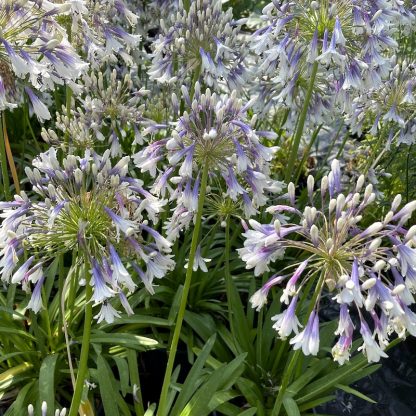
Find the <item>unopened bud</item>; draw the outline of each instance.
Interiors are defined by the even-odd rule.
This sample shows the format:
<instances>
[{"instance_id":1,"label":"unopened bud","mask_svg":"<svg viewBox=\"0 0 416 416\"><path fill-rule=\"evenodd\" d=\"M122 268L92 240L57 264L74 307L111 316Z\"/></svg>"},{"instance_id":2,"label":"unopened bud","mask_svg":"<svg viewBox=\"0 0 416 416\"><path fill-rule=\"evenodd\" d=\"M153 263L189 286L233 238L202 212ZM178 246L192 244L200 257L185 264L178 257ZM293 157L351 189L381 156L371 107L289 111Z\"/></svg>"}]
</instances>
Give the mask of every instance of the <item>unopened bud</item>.
<instances>
[{"instance_id":1,"label":"unopened bud","mask_svg":"<svg viewBox=\"0 0 416 416\"><path fill-rule=\"evenodd\" d=\"M373 271L375 272L379 272L385 268L386 266L386 262L383 260L378 260L373 267Z\"/></svg>"},{"instance_id":2,"label":"unopened bud","mask_svg":"<svg viewBox=\"0 0 416 416\"><path fill-rule=\"evenodd\" d=\"M337 200L335 199L331 199L329 203L329 213L331 214L334 210L337 204Z\"/></svg>"},{"instance_id":3,"label":"unopened bud","mask_svg":"<svg viewBox=\"0 0 416 416\"><path fill-rule=\"evenodd\" d=\"M321 193L322 197L324 196L328 188L328 177L326 175L322 178L321 183Z\"/></svg>"},{"instance_id":4,"label":"unopened bud","mask_svg":"<svg viewBox=\"0 0 416 416\"><path fill-rule=\"evenodd\" d=\"M358 178L355 190L359 193L361 190L365 181L365 179L364 175L360 175L360 177Z\"/></svg>"},{"instance_id":5,"label":"unopened bud","mask_svg":"<svg viewBox=\"0 0 416 416\"><path fill-rule=\"evenodd\" d=\"M281 227L281 223L277 218L274 222L274 227L277 235L280 235Z\"/></svg>"},{"instance_id":6,"label":"unopened bud","mask_svg":"<svg viewBox=\"0 0 416 416\"><path fill-rule=\"evenodd\" d=\"M316 248L319 244L319 232L318 227L314 224L313 224L310 229L311 240Z\"/></svg>"},{"instance_id":7,"label":"unopened bud","mask_svg":"<svg viewBox=\"0 0 416 416\"><path fill-rule=\"evenodd\" d=\"M395 212L398 208L400 205L402 200L402 196L399 194L397 195L396 195L392 203L391 210L391 211Z\"/></svg>"},{"instance_id":8,"label":"unopened bud","mask_svg":"<svg viewBox=\"0 0 416 416\"><path fill-rule=\"evenodd\" d=\"M309 198L312 199L313 192L314 188L314 185L315 181L313 176L309 175L307 179L307 187Z\"/></svg>"},{"instance_id":9,"label":"unopened bud","mask_svg":"<svg viewBox=\"0 0 416 416\"><path fill-rule=\"evenodd\" d=\"M338 219L337 222L336 228L338 232L342 230L345 225L346 222L344 218L343 219L342 217Z\"/></svg>"},{"instance_id":10,"label":"unopened bud","mask_svg":"<svg viewBox=\"0 0 416 416\"><path fill-rule=\"evenodd\" d=\"M393 211L389 211L386 215L383 221L384 224L388 224L392 219L394 214Z\"/></svg>"},{"instance_id":11,"label":"unopened bud","mask_svg":"<svg viewBox=\"0 0 416 416\"><path fill-rule=\"evenodd\" d=\"M355 193L353 196L352 200L352 204L354 207L358 205L360 200L360 195L359 193Z\"/></svg>"},{"instance_id":12,"label":"unopened bud","mask_svg":"<svg viewBox=\"0 0 416 416\"><path fill-rule=\"evenodd\" d=\"M407 242L413 239L413 238L416 234L416 225L413 225L407 232L405 236L405 242Z\"/></svg>"},{"instance_id":13,"label":"unopened bud","mask_svg":"<svg viewBox=\"0 0 416 416\"><path fill-rule=\"evenodd\" d=\"M368 184L365 190L364 195L364 199L366 202L372 193L373 191L373 186L372 184Z\"/></svg>"},{"instance_id":14,"label":"unopened bud","mask_svg":"<svg viewBox=\"0 0 416 416\"><path fill-rule=\"evenodd\" d=\"M376 251L380 246L382 241L381 238L377 238L373 240L369 246L369 251Z\"/></svg>"},{"instance_id":15,"label":"unopened bud","mask_svg":"<svg viewBox=\"0 0 416 416\"><path fill-rule=\"evenodd\" d=\"M370 278L366 280L361 286L363 290L367 290L371 288L376 284L377 280L376 278Z\"/></svg>"},{"instance_id":16,"label":"unopened bud","mask_svg":"<svg viewBox=\"0 0 416 416\"><path fill-rule=\"evenodd\" d=\"M377 233L382 230L384 226L383 223L379 222L376 222L371 225L365 230L360 234L363 238L364 237L370 236Z\"/></svg>"},{"instance_id":17,"label":"unopened bud","mask_svg":"<svg viewBox=\"0 0 416 416\"><path fill-rule=\"evenodd\" d=\"M398 285L393 289L391 293L394 295L398 295L402 293L405 289L407 287L403 284L400 284Z\"/></svg>"},{"instance_id":18,"label":"unopened bud","mask_svg":"<svg viewBox=\"0 0 416 416\"><path fill-rule=\"evenodd\" d=\"M291 181L288 185L288 194L290 203L293 205L295 204L295 186Z\"/></svg>"}]
</instances>

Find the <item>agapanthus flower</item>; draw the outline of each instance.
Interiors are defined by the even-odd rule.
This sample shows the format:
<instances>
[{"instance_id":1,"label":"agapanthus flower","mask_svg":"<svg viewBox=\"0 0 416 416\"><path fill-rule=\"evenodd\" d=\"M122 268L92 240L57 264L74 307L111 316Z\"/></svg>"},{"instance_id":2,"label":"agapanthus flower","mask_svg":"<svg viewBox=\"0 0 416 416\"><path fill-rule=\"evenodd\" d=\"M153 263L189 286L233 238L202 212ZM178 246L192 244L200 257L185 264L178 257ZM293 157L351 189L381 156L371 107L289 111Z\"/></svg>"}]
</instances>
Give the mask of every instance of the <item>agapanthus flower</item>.
<instances>
[{"instance_id":1,"label":"agapanthus flower","mask_svg":"<svg viewBox=\"0 0 416 416\"><path fill-rule=\"evenodd\" d=\"M368 1L342 0L318 1L296 1L284 0L270 2L263 10L262 19L267 23L252 35L251 49L259 57L258 76L265 82L270 79L275 101L289 108L303 103L306 90L313 81L314 86L311 104L312 108L338 103L341 111L345 111L351 101L351 92L365 90L375 85L380 85L381 79L387 75L391 66L389 60L394 53L397 45L394 35L392 20L399 13L396 5L386 6L384 0Z\"/></svg>"},{"instance_id":2,"label":"agapanthus flower","mask_svg":"<svg viewBox=\"0 0 416 416\"><path fill-rule=\"evenodd\" d=\"M225 12L222 11L222 2L218 0L196 0L191 2L189 10L186 10L181 1L179 2L178 13L171 13L171 18L167 21L161 21L161 32L158 39L154 42L154 55L149 73L151 78L163 83L177 81L181 83L194 72L201 76L206 84L211 87L224 80L231 90L240 88L245 83L246 71L244 63L243 44L239 34L243 21L233 21L231 8Z\"/></svg>"},{"instance_id":3,"label":"agapanthus flower","mask_svg":"<svg viewBox=\"0 0 416 416\"><path fill-rule=\"evenodd\" d=\"M409 63L405 61L400 64L396 64L388 79L384 81L379 88L375 88L356 97L353 104L353 110L350 121L353 131L361 132L363 124L367 124L371 133L374 135L380 134L380 130L384 130L386 138L389 138L390 142L394 140L398 144L405 143L409 145L416 142L416 124L414 120L416 108L416 99L414 95L416 84L416 78L415 63Z\"/></svg>"},{"instance_id":4,"label":"agapanthus flower","mask_svg":"<svg viewBox=\"0 0 416 416\"><path fill-rule=\"evenodd\" d=\"M72 84L80 75L87 65L82 61L68 41L64 30L56 21L56 16L67 9L65 5L46 7L45 2L37 1L36 2L3 0L0 5L0 111L9 108L14 108L23 101L22 94L26 93L35 113L41 121L51 118L47 107L40 101L38 93L54 89L55 85Z\"/></svg>"},{"instance_id":5,"label":"agapanthus flower","mask_svg":"<svg viewBox=\"0 0 416 416\"><path fill-rule=\"evenodd\" d=\"M139 48L141 40L141 36L133 32L138 21L138 17L128 6L124 0L78 0L68 2L71 7L69 15L72 19L71 25L72 43L86 55L91 65L95 68L99 68L104 64L117 64L120 58L122 59L124 64L128 66L134 66L134 60L131 52Z\"/></svg>"},{"instance_id":6,"label":"agapanthus flower","mask_svg":"<svg viewBox=\"0 0 416 416\"><path fill-rule=\"evenodd\" d=\"M171 14L175 14L178 9L178 0L153 0L149 1L145 0L127 0L126 3L130 10L134 10L138 17L139 21L137 28L138 31L147 42L153 42L155 36L157 36L160 28L160 21L162 18L165 22Z\"/></svg>"},{"instance_id":7,"label":"agapanthus flower","mask_svg":"<svg viewBox=\"0 0 416 416\"><path fill-rule=\"evenodd\" d=\"M29 306L36 312L41 308L41 288L44 278L43 269L57 256L69 252L76 256L76 265L80 271L78 279L85 282L85 273L90 273L93 288L92 301L101 305L101 311L95 317L100 321L104 319L109 322L120 315L110 304L112 297L118 297L128 313L132 310L125 301L125 292L133 292L141 280L151 292L154 278L161 278L175 265L169 254L171 244L149 224L156 223L165 203L142 188L143 181L127 176L129 157L124 157L112 166L108 149L102 156L86 151L83 157L69 155L59 164L55 151L52 147L48 152L39 155L33 162L34 169L26 168L27 177L39 199L29 199L26 194L16 195L13 201L0 203L3 221L0 230L0 259L1 277L4 282L20 284L26 289L35 284ZM20 261L24 256L26 261Z\"/></svg>"},{"instance_id":8,"label":"agapanthus flower","mask_svg":"<svg viewBox=\"0 0 416 416\"><path fill-rule=\"evenodd\" d=\"M296 201L294 184L290 183L288 187L289 204L271 206L266 210L276 218L272 224L261 224L254 220L250 220L251 229L246 229L244 247L238 251L249 269L253 268L256 276L270 270L270 264L289 252L296 253L304 260L299 263L293 262L271 278L251 299L252 307L261 308L267 301L267 295L271 287L280 284L284 285L280 300L289 307L273 319L280 338L286 338L295 334L290 340L295 349L301 348L305 354L316 354L319 349L319 320L320 302L326 292L340 307L339 325L336 333L340 337L332 352L334 359L341 364L348 360L353 338L354 326L349 314L351 309L356 309L363 341L362 349L370 362L375 362L386 355L384 350L393 331L401 338L408 332L416 336L416 315L410 309L416 287L416 226L405 227L416 207L416 201L409 202L401 208L401 196L396 196L387 215L374 223L371 210L376 198L371 183L364 188L365 176L358 177L354 190L343 194L339 161L333 160L330 174L322 178L320 190L315 191L314 178L310 175L307 182L307 193L309 202L302 211ZM299 333L299 321L296 315L296 304L305 287L312 287L312 313L303 331Z\"/></svg>"},{"instance_id":9,"label":"agapanthus flower","mask_svg":"<svg viewBox=\"0 0 416 416\"><path fill-rule=\"evenodd\" d=\"M126 74L122 79L118 78L115 68L108 77L101 72L95 71L83 76L78 85L82 92L74 97L72 108L70 112L70 117L66 114L57 114L55 125L63 134L62 139L52 129L48 130L43 129L42 136L49 144L64 146L66 144L74 148L95 148L101 144L106 148L110 147L112 156L122 156L122 143L132 130L135 136L127 138L129 149L132 143L143 143L143 136L139 129L153 126L157 124L143 117L144 107L144 101L149 92L143 88L138 89L134 86L130 75ZM64 142L69 136L69 143Z\"/></svg>"},{"instance_id":10,"label":"agapanthus flower","mask_svg":"<svg viewBox=\"0 0 416 416\"><path fill-rule=\"evenodd\" d=\"M207 89L203 95L197 82L192 102L186 87L182 88L183 98L188 108L179 119L171 138L162 139L152 143L134 155L134 163L144 172L149 172L152 177L158 176L153 186L153 193L164 196L168 190L171 199L177 201L173 217L180 230L191 221L196 210L202 171L207 168L210 183L223 183L226 195L233 200L242 200L253 209L265 204L267 200L266 192L278 192L282 189L280 183L269 178L269 164L276 148L263 146L260 137L266 137L272 139L276 137L274 133L254 130L247 118L246 114L249 104L243 105L242 100L236 98L236 93L221 97ZM171 231L176 235L178 230L172 223ZM164 164L167 158L167 163L162 170L157 169ZM175 184L174 189L169 183Z\"/></svg>"}]
</instances>

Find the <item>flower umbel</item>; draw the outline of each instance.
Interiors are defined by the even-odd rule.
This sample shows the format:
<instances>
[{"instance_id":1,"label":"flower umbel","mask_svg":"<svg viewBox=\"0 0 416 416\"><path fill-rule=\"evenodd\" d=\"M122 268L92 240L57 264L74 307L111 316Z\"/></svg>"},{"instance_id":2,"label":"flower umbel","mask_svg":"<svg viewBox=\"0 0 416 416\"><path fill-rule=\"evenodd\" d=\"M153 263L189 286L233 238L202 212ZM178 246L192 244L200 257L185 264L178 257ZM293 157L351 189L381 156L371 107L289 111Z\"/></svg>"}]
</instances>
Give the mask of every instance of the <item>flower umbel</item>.
<instances>
[{"instance_id":1,"label":"flower umbel","mask_svg":"<svg viewBox=\"0 0 416 416\"><path fill-rule=\"evenodd\" d=\"M267 299L267 293L271 286L287 280L280 301L289 305L283 316L274 317L280 338L285 338L293 332L297 332L298 323L293 312L299 295L311 279L314 292L313 312L304 331L289 341L296 349L301 347L305 354L317 354L319 342L318 325L320 302L325 289L340 306L340 321L336 333L340 338L333 350L334 359L342 364L349 358L349 351L352 343L353 325L349 315L349 308L355 308L358 314L364 343L362 349L369 361L377 361L386 355L383 351L388 343L390 334L395 331L399 337L404 337L406 332L416 334L416 315L409 310L409 305L414 303L416 269L415 226L406 231L405 225L416 208L416 201L410 202L400 209L401 197L397 196L393 202L390 210L382 220L368 224L368 212L376 197L371 184L363 190L365 178L360 175L353 192L342 194L341 172L338 161L334 159L329 175L323 177L319 193L315 196L313 176L308 177L309 205L302 211L297 207L293 183L289 184L288 193L290 205L269 206L268 211L276 217L274 224L262 224L250 219L251 229L246 229L244 247L238 252L249 268L254 268L257 276L269 269L269 264L284 255L287 250L298 252L301 257L307 257L304 262L287 266L280 273L279 279L271 280L261 289L262 297L255 293L251 300L254 307L261 308ZM374 325L373 335L369 331L367 321L369 315ZM291 215L291 221L283 223L282 213ZM359 225L366 222L365 228Z\"/></svg>"},{"instance_id":2,"label":"flower umbel","mask_svg":"<svg viewBox=\"0 0 416 416\"><path fill-rule=\"evenodd\" d=\"M175 265L169 254L171 244L149 225L149 221L156 223L164 203L144 190L141 181L127 176L129 157L125 157L112 167L108 151L102 156L87 151L83 157L68 155L60 165L53 148L33 161L34 169L27 168L26 172L33 189L39 196L39 201L32 201L23 193L11 202L4 202L0 204L4 219L0 231L1 247L2 247L0 264L3 281L23 284L26 288L31 283L36 285L29 306L36 311L40 309L39 297L43 276L42 268L58 255L72 251L76 257L76 265L87 273L92 272L93 298L95 304L102 304L102 310L96 317L111 322L119 314L108 303L113 296L120 296L122 304L126 304L123 291L133 292L138 284L133 279L137 274L151 292L153 279L162 277ZM24 264L18 267L18 257L24 252L31 256ZM126 305L127 313L132 310Z\"/></svg>"},{"instance_id":3,"label":"flower umbel","mask_svg":"<svg viewBox=\"0 0 416 416\"><path fill-rule=\"evenodd\" d=\"M134 156L134 163L144 172L149 171L152 176L156 176L158 162L167 159L168 167L160 173L153 187L154 192L163 196L169 188L172 199L177 200L177 211L183 211L180 216L183 220L185 211L195 212L201 173L205 166L208 170L210 182L224 184L225 194L235 201L241 198L253 209L266 203L265 192L278 192L282 189L279 182L271 180L269 176L269 164L276 148L263 146L259 137L275 138L275 134L270 132L255 131L248 121L246 114L249 104L245 105L234 95L221 97L207 89L204 94L200 92L199 83L196 83L194 98L191 102L188 91L185 87L182 88L183 98L190 112L185 111L179 120L171 138L153 142ZM169 185L169 180L177 186L174 191Z\"/></svg>"}]
</instances>

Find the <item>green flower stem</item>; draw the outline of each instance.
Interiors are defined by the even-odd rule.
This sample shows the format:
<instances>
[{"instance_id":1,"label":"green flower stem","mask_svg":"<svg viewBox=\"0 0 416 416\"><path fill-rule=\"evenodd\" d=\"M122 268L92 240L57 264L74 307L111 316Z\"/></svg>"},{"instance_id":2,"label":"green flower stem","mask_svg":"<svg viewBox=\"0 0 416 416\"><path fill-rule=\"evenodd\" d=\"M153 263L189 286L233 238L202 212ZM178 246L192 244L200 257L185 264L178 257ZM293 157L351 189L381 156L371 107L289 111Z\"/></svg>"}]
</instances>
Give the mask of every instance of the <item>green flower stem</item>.
<instances>
[{"instance_id":1,"label":"green flower stem","mask_svg":"<svg viewBox=\"0 0 416 416\"><path fill-rule=\"evenodd\" d=\"M137 389L136 396L134 399L134 407L136 416L143 416L145 412L144 413L143 401L141 391L139 373L137 358L135 350L129 349L127 352L127 357L129 369L130 379L133 386L135 385Z\"/></svg>"},{"instance_id":2,"label":"green flower stem","mask_svg":"<svg viewBox=\"0 0 416 416\"><path fill-rule=\"evenodd\" d=\"M65 278L64 256L62 253L59 257L58 279L58 292L59 300L61 301L64 288ZM57 330L58 334L58 340L60 340L62 335L63 335L63 327L64 315L63 317L61 312L59 315L58 322L58 326Z\"/></svg>"},{"instance_id":3,"label":"green flower stem","mask_svg":"<svg viewBox=\"0 0 416 416\"><path fill-rule=\"evenodd\" d=\"M1 116L0 125L0 157L2 177L4 196L6 200L10 200L11 198L9 177L7 165L7 157L6 153L5 140L3 132L3 125L2 118Z\"/></svg>"},{"instance_id":4,"label":"green flower stem","mask_svg":"<svg viewBox=\"0 0 416 416\"><path fill-rule=\"evenodd\" d=\"M157 415L160 416L167 416L167 398L176 354L188 298L193 272L193 266L198 243L201 224L207 184L208 174L208 163L204 163L198 201L198 207L195 224L193 232L188 264L182 295L181 301L175 326L169 353L168 360L161 393Z\"/></svg>"},{"instance_id":5,"label":"green flower stem","mask_svg":"<svg viewBox=\"0 0 416 416\"><path fill-rule=\"evenodd\" d=\"M91 304L92 287L90 284L89 272L87 270L86 275L86 288L85 305L84 328L82 341L80 361L77 373L74 395L73 396L69 413L69 416L77 416L81 402L85 378L87 370L89 351L92 317L92 302Z\"/></svg>"},{"instance_id":6,"label":"green flower stem","mask_svg":"<svg viewBox=\"0 0 416 416\"><path fill-rule=\"evenodd\" d=\"M314 86L318 68L318 62L315 61L312 67L312 71L310 79L308 88L306 94L305 99L298 121L296 131L294 136L290 154L289 160L286 171L285 181L289 182L294 171L294 167L305 123L308 112L309 106L312 96L313 88Z\"/></svg>"},{"instance_id":7,"label":"green flower stem","mask_svg":"<svg viewBox=\"0 0 416 416\"><path fill-rule=\"evenodd\" d=\"M279 416L285 393L288 386L290 382L301 352L301 349L297 349L294 353L287 367L284 371L284 375L282 381L272 412L271 416ZM308 310L306 317L305 324L306 325L308 318L312 312L322 288L325 281L325 271L323 271L320 277L316 288L310 304Z\"/></svg>"},{"instance_id":8,"label":"green flower stem","mask_svg":"<svg viewBox=\"0 0 416 416\"><path fill-rule=\"evenodd\" d=\"M69 121L71 118L71 105L72 97L73 93L70 87L67 84L66 89L66 114ZM69 144L69 133L68 129L65 133L64 138L64 140L65 150Z\"/></svg>"},{"instance_id":9,"label":"green flower stem","mask_svg":"<svg viewBox=\"0 0 416 416\"><path fill-rule=\"evenodd\" d=\"M227 216L226 220L225 235L225 244L224 263L225 279L226 283L227 301L228 316L230 325L233 326L232 290L232 278L230 272L230 252L231 248L230 231L230 216Z\"/></svg>"}]
</instances>

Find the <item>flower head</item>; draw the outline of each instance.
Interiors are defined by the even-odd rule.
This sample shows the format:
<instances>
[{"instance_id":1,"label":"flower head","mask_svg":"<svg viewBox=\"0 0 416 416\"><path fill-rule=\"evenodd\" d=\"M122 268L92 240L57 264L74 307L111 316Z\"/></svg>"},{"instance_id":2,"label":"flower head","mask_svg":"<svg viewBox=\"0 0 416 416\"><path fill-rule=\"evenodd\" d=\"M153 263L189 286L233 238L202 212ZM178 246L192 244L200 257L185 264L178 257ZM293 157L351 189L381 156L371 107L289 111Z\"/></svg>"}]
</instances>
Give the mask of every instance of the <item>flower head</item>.
<instances>
[{"instance_id":1,"label":"flower head","mask_svg":"<svg viewBox=\"0 0 416 416\"><path fill-rule=\"evenodd\" d=\"M278 106L284 106L289 110L302 106L308 86L313 83L310 118L321 113L323 108L331 108L330 115L337 107L341 112L349 111L350 102L356 93L379 85L391 67L390 59L394 54L398 44L394 37L394 28L397 16L405 13L404 8L395 1L388 8L382 0L358 2L354 0L311 1L307 0L293 1L271 1L264 7L262 19L265 24L252 35L251 48L260 62L257 73L259 80L255 85L263 85L257 98L263 103L270 102L271 97Z\"/></svg>"},{"instance_id":2,"label":"flower head","mask_svg":"<svg viewBox=\"0 0 416 416\"><path fill-rule=\"evenodd\" d=\"M156 176L159 162L167 158L167 168L161 171L153 187L154 193L164 195L169 189L172 199L177 200L177 210L182 211L180 216L183 220L185 211L196 212L197 202L202 170L207 169L210 183L216 185L220 182L224 185L226 195L235 201L241 198L254 207L263 206L266 201L265 192L280 192L280 182L272 181L269 176L269 163L276 148L265 147L261 142L260 136L275 138L274 133L255 131L247 120L246 112L248 105L243 106L241 100L234 95L221 97L207 89L202 95L197 83L193 101L190 100L187 89L183 86L183 95L190 112L185 111L179 120L171 138L153 142L134 156L134 163L144 172L148 171L152 176ZM169 186L169 180L177 186L174 190Z\"/></svg>"},{"instance_id":3,"label":"flower head","mask_svg":"<svg viewBox=\"0 0 416 416\"><path fill-rule=\"evenodd\" d=\"M138 17L130 8L124 0L82 0L82 1L70 1L71 8L67 14L71 20L70 27L72 35L72 42L82 53L86 55L92 67L97 68L107 65L116 64L120 58L125 65L130 67L134 65L134 60L132 56L132 52L140 47L141 36L133 32L138 21Z\"/></svg>"},{"instance_id":4,"label":"flower head","mask_svg":"<svg viewBox=\"0 0 416 416\"><path fill-rule=\"evenodd\" d=\"M415 227L406 230L405 225L416 208L416 201L410 202L400 209L401 196L397 196L393 202L390 211L379 221L368 223L370 207L376 199L371 183L363 190L365 179L360 175L353 192L343 193L339 161L333 160L329 174L322 179L319 192L315 196L313 176L308 178L308 189L309 203L302 212L296 203L293 183L288 186L289 205L270 206L267 211L277 216L272 225L250 221L251 228L243 234L246 240L239 254L249 268L254 268L256 276L268 270L270 263L283 256L287 250L293 250L308 258L301 263L290 265L278 274L284 277L275 283L286 281L280 301L290 305L286 313L291 316L289 328L296 332L296 322L293 317L293 300L297 298L308 282L312 282L315 302L312 306L314 311L304 331L290 341L296 348L302 348L305 353L317 353L317 323L321 296L325 288L331 295L340 306L340 320L336 334L341 337L333 350L334 359L343 364L349 357L349 352L352 341L353 328L348 309L355 308L359 315L365 347L363 351L368 353L368 361L376 361L376 355L384 357L384 353L377 353L376 343L382 351L388 341L388 334L395 332L401 337L405 336L406 329L411 333L416 332L414 317L407 305L415 303L412 294L414 290L413 280L416 268ZM375 324L374 336L368 337L366 319L369 312ZM282 329L282 318L278 317L277 329L282 339L289 333ZM283 224L278 218L283 212L291 216L291 220ZM267 283L260 291L266 296L271 284ZM265 303L263 299L252 306L260 307Z\"/></svg>"},{"instance_id":5,"label":"flower head","mask_svg":"<svg viewBox=\"0 0 416 416\"><path fill-rule=\"evenodd\" d=\"M40 101L34 90L41 91L53 90L55 85L72 84L80 75L87 65L82 61L68 41L65 32L56 20L59 13L65 10L66 5L58 5L51 7L39 1L34 2L5 0L0 3L0 27L2 28L0 36L0 112L6 108L13 108L22 102L22 96L24 91L29 95L29 99L35 113L41 121L50 118L49 111ZM24 90L23 85L27 86Z\"/></svg>"},{"instance_id":6,"label":"flower head","mask_svg":"<svg viewBox=\"0 0 416 416\"><path fill-rule=\"evenodd\" d=\"M177 13L172 13L170 21L163 21L162 31L154 45L154 55L151 68L149 72L151 79L155 79L160 82L171 82L179 80L182 84L192 71L200 71L206 84L211 87L218 84L220 80L224 79L231 90L239 88L244 84L246 71L243 61L242 46L241 40L238 36L242 22L233 21L231 8L226 12L222 12L222 1L198 0L192 1L188 12L184 7L181 1Z\"/></svg>"},{"instance_id":7,"label":"flower head","mask_svg":"<svg viewBox=\"0 0 416 416\"><path fill-rule=\"evenodd\" d=\"M389 130L390 141L396 139L397 144L405 143L409 145L415 143L415 139L416 125L414 121L414 114L416 110L416 99L414 95L416 84L416 79L415 62L409 63L405 61L396 64L390 74L388 79L384 80L379 86L357 96L354 100L350 123L354 130L360 131L363 124L370 122L371 127L370 132L374 135L379 134L380 125L384 126Z\"/></svg>"},{"instance_id":8,"label":"flower head","mask_svg":"<svg viewBox=\"0 0 416 416\"><path fill-rule=\"evenodd\" d=\"M57 113L56 129L61 131L69 140L59 138L55 131L43 129L42 136L49 144L64 146L67 141L70 148L80 149L99 148L101 144L106 148L110 147L112 157L123 155L122 143L131 129L134 133L134 137L128 144L143 143L143 134L139 132L140 127L150 127L156 124L143 118L144 106L144 100L149 92L143 88L137 89L133 82L130 75L126 74L122 79L118 78L115 68L108 76L98 71L93 71L83 76L78 85L81 90L80 94L74 97L73 104L69 118L66 112L62 114Z\"/></svg>"},{"instance_id":9,"label":"flower head","mask_svg":"<svg viewBox=\"0 0 416 416\"><path fill-rule=\"evenodd\" d=\"M72 251L77 257L77 263L91 273L93 292L92 298L95 304L103 304L102 312L97 317L108 321L117 315L108 303L111 298L124 290L133 292L137 285L134 271L140 270L139 278L151 289L153 279L162 277L175 265L170 255L170 244L156 231L150 227L149 220L155 224L164 203L144 190L141 181L127 176L129 158L125 157L112 167L108 151L101 156L87 151L83 157L68 155L60 164L53 148L33 161L34 169L27 168L26 173L35 193L39 195L39 201L31 200L24 194L15 197L14 201L0 203L4 220L0 229L1 258L0 263L3 281L27 285L31 283L36 284L29 307L37 311L40 307L40 287L43 281L42 268L58 255ZM25 250L30 256L27 261L19 266L18 258Z\"/></svg>"}]
</instances>

